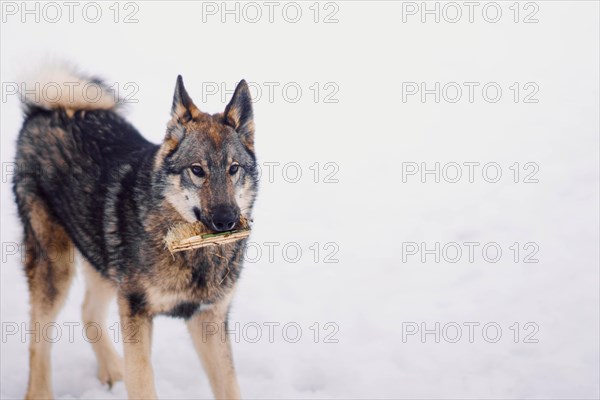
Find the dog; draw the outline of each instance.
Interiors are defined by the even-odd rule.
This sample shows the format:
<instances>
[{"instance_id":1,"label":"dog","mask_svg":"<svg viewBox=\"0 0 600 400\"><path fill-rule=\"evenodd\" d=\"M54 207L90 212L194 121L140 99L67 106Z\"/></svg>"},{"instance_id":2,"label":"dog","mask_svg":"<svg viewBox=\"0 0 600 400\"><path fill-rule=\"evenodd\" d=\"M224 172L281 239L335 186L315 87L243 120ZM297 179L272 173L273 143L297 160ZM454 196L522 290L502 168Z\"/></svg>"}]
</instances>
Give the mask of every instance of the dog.
<instances>
[{"instance_id":1,"label":"dog","mask_svg":"<svg viewBox=\"0 0 600 400\"><path fill-rule=\"evenodd\" d=\"M241 215L250 219L257 192L258 174L254 145L254 122L252 102L247 82L241 80L223 113L211 114L200 111L187 93L181 76L177 77L170 115L163 142L158 145L148 142L121 114L121 102L102 80L69 71L59 71L36 83L35 90L29 86L22 97L25 119L18 138L13 188L19 215L24 228L24 264L30 295L32 326L44 326L53 322L64 302L75 270L73 253L81 253L86 289L82 312L84 324L93 324L106 334L106 316L109 302L116 297L118 306L124 351L123 360L105 334L92 344L98 363L98 376L101 382L110 386L123 378L129 399L156 399L150 356L153 316L160 315L184 318L216 398L239 399L240 394L227 335L206 334L207 327L227 326L229 307L242 266L245 241L171 254L165 248L164 237L170 227L178 223L199 221L217 233L235 229ZM50 341L32 339L29 348L29 376L26 399L52 398L50 355ZM52 95L41 93L49 84L59 88Z\"/></svg>"}]
</instances>

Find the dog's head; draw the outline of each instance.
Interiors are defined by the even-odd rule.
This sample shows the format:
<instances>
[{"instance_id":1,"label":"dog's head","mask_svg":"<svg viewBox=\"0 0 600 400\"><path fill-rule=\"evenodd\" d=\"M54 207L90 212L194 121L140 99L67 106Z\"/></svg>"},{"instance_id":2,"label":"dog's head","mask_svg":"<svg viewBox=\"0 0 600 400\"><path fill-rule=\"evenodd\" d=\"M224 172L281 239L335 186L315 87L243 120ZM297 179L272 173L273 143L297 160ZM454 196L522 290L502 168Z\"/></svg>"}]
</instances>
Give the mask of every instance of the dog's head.
<instances>
[{"instance_id":1,"label":"dog's head","mask_svg":"<svg viewBox=\"0 0 600 400\"><path fill-rule=\"evenodd\" d=\"M243 79L238 85L230 102L223 113L211 115L200 111L185 90L181 76L178 76L173 101L171 115L165 138L157 157L155 166L163 177L165 198L186 221L191 222L199 220L208 227L216 231L235 230L240 214L249 217L256 194L257 182L257 170L254 152L254 126L251 99L247 83Z\"/></svg>"}]
</instances>

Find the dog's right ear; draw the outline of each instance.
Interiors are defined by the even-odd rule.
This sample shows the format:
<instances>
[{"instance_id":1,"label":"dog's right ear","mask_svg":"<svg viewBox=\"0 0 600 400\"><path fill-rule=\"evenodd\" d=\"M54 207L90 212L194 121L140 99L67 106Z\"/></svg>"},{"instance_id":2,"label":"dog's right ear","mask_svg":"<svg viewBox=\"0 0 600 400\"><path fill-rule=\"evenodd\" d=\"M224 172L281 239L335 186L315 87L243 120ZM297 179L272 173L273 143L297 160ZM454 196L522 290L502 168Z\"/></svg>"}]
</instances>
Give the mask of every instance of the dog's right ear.
<instances>
[{"instance_id":1,"label":"dog's right ear","mask_svg":"<svg viewBox=\"0 0 600 400\"><path fill-rule=\"evenodd\" d=\"M171 120L168 124L165 142L169 147L174 149L180 142L185 134L185 125L192 120L201 114L201 112L196 106L187 92L184 86L182 76L178 75L172 103L171 116Z\"/></svg>"},{"instance_id":2,"label":"dog's right ear","mask_svg":"<svg viewBox=\"0 0 600 400\"><path fill-rule=\"evenodd\" d=\"M197 116L200 112L188 94L184 86L182 76L178 74L172 105L171 116L183 125Z\"/></svg>"}]
</instances>

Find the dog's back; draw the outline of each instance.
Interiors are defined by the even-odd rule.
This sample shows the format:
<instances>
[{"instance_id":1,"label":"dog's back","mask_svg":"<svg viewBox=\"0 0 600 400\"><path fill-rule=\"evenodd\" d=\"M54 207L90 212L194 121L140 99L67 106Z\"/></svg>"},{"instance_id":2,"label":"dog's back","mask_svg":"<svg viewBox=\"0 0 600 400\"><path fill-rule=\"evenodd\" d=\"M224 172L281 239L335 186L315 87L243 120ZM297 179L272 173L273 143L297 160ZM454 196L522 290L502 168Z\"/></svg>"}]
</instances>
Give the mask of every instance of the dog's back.
<instances>
[{"instance_id":1,"label":"dog's back","mask_svg":"<svg viewBox=\"0 0 600 400\"><path fill-rule=\"evenodd\" d=\"M127 122L117 112L118 104L111 90L98 80L58 74L55 79L50 75L45 76L49 81L37 82L24 99L25 120L18 139L16 159L17 169L14 179L14 190L21 219L25 222L33 222L37 215L31 211L31 204L42 204L55 223L63 228L79 250L100 270L107 262L104 236L105 220L104 211L107 191L118 187L127 174L139 170L144 163L151 163L151 158L159 147L148 142ZM64 85L69 82L78 84L72 92L79 93L86 86L102 93L102 98L89 99L82 96L69 96L69 88ZM51 101L43 98L48 95L42 88L52 84L60 88L60 96L53 97Z\"/></svg>"}]
</instances>

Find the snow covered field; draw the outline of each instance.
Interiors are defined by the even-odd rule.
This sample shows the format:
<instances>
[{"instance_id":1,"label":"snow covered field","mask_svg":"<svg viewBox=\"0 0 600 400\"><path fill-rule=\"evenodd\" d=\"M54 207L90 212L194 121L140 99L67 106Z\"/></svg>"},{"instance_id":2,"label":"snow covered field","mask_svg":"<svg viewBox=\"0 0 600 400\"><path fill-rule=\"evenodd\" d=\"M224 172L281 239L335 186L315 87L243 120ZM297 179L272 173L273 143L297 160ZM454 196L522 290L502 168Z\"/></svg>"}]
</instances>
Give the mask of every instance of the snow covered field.
<instances>
[{"instance_id":1,"label":"snow covered field","mask_svg":"<svg viewBox=\"0 0 600 400\"><path fill-rule=\"evenodd\" d=\"M106 79L132 101L126 115L152 141L162 140L176 77L180 72L193 99L204 111L221 112L240 78L249 81L256 99L257 151L263 170L251 244L231 314L235 361L244 398L599 398L599 11L598 2L540 1L520 4L479 2L471 11L464 3L427 3L428 10L439 10L439 24L420 2L359 2L267 3L171 2L100 3L101 16L81 2L69 22L68 7L58 1L60 15L39 3L39 21L22 11L20 2L3 2L1 49L2 266L0 273L2 331L0 393L2 399L23 398L27 382L27 344L22 338L28 317L28 292L15 246L21 239L10 184L14 145L22 118L13 88L23 71L54 57L69 60ZM54 390L56 398L117 399L127 396L122 381L109 390L97 381L94 353L82 336L80 310L84 287L79 273L57 323L61 329L53 349ZM211 398L212 394L182 321L159 316L155 322L153 357L158 396L173 399ZM116 303L111 309L109 326L117 322Z\"/></svg>"}]
</instances>

